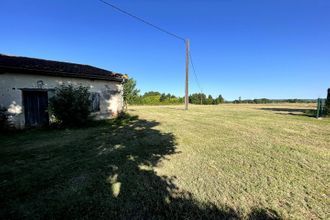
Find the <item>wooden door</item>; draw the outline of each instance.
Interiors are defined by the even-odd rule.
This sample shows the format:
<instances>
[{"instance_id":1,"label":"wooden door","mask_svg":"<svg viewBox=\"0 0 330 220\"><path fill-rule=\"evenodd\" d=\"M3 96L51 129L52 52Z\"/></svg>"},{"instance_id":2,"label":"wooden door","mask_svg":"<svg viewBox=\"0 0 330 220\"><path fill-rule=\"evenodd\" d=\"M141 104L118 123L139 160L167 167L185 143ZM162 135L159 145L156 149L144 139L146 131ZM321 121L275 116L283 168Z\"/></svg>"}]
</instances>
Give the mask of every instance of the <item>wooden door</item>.
<instances>
[{"instance_id":1,"label":"wooden door","mask_svg":"<svg viewBox=\"0 0 330 220\"><path fill-rule=\"evenodd\" d=\"M48 108L48 98L47 91L23 91L24 113L25 111L25 125L28 127L36 127L48 125L49 121Z\"/></svg>"}]
</instances>

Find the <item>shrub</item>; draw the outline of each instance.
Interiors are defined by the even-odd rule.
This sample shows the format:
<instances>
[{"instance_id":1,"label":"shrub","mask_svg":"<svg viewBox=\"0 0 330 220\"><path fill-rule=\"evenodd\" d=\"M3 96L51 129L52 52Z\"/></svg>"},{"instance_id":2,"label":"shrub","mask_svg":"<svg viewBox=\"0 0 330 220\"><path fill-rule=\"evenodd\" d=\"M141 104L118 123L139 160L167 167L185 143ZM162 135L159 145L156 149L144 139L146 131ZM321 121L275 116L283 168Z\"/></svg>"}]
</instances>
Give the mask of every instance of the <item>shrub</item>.
<instances>
[{"instance_id":1,"label":"shrub","mask_svg":"<svg viewBox=\"0 0 330 220\"><path fill-rule=\"evenodd\" d=\"M55 89L55 93L54 97L50 99L50 110L51 112L59 123L65 126L75 126L85 124L88 120L90 113L90 94L88 91L88 87L78 86L80 87L75 87L72 85L63 85Z\"/></svg>"},{"instance_id":2,"label":"shrub","mask_svg":"<svg viewBox=\"0 0 330 220\"><path fill-rule=\"evenodd\" d=\"M8 118L7 109L5 108L0 108L0 130L6 130L8 127Z\"/></svg>"}]
</instances>

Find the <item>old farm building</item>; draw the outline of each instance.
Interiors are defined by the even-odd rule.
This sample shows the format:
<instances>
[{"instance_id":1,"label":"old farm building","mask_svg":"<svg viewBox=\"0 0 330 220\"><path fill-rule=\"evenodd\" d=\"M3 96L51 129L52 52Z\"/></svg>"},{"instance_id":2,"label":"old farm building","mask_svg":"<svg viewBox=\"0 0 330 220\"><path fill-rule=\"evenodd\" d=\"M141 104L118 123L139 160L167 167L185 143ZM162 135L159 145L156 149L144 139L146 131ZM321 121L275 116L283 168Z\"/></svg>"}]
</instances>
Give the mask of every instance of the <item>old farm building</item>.
<instances>
[{"instance_id":1,"label":"old farm building","mask_svg":"<svg viewBox=\"0 0 330 220\"><path fill-rule=\"evenodd\" d=\"M91 109L96 118L108 118L116 115L123 110L123 89L124 75L91 66L71 63L31 58L2 55L0 53L0 107L6 109L9 115L9 123L16 128L21 128L33 126L41 126L49 123L49 116L47 111L49 98L54 95L55 88L62 84L69 84L86 86L90 88L92 104Z\"/></svg>"}]
</instances>

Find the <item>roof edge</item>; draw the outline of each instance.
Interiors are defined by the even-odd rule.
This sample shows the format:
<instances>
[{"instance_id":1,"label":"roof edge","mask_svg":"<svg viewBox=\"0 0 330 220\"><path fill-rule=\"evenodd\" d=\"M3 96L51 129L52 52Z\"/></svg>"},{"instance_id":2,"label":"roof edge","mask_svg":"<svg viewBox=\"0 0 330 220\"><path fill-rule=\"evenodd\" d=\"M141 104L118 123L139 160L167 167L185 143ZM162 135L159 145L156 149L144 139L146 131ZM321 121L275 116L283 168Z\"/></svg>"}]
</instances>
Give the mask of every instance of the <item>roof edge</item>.
<instances>
[{"instance_id":1,"label":"roof edge","mask_svg":"<svg viewBox=\"0 0 330 220\"><path fill-rule=\"evenodd\" d=\"M57 76L77 78L92 79L120 82L123 83L127 77L127 75L103 69L89 65L67 62L51 60L37 58L33 58L21 56L14 56L2 54L0 52L0 73L13 73L43 75Z\"/></svg>"},{"instance_id":2,"label":"roof edge","mask_svg":"<svg viewBox=\"0 0 330 220\"><path fill-rule=\"evenodd\" d=\"M112 81L124 83L125 79L124 77L115 77L111 76L111 77L96 75L92 75L88 74L84 75L75 73L62 72L41 70L33 69L20 68L18 67L14 68L2 66L0 66L0 73L19 74L39 75L55 76L60 77L66 77L86 79L91 79L95 80L95 79L99 80ZM124 76L125 75L121 74L122 75Z\"/></svg>"}]
</instances>

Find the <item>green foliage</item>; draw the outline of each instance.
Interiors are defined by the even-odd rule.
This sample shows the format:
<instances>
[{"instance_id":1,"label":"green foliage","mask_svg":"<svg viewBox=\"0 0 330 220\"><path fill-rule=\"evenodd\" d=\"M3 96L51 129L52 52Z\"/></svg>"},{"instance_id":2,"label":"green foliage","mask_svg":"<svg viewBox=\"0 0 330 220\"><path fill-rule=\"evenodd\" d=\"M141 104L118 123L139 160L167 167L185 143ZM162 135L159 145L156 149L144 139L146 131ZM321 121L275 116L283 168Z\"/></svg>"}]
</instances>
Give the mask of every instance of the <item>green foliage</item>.
<instances>
[{"instance_id":1,"label":"green foliage","mask_svg":"<svg viewBox=\"0 0 330 220\"><path fill-rule=\"evenodd\" d=\"M180 97L175 97L177 96L171 95L169 92L168 94L162 93L160 97L160 100L158 100L162 103L160 104L178 104L183 103L183 101L184 99Z\"/></svg>"},{"instance_id":2,"label":"green foliage","mask_svg":"<svg viewBox=\"0 0 330 220\"><path fill-rule=\"evenodd\" d=\"M159 105L178 104L183 103L183 98L174 96L174 95L168 93L168 94L163 93L163 94L160 93L156 91L151 91L144 93L142 96L138 94L140 92L136 87L136 82L134 79L130 78L125 82L124 87L124 92L123 96L126 108L127 104L142 105Z\"/></svg>"},{"instance_id":3,"label":"green foliage","mask_svg":"<svg viewBox=\"0 0 330 220\"><path fill-rule=\"evenodd\" d=\"M136 81L132 78L130 78L124 83L123 88L123 97L125 105L125 108L127 108L127 104L134 104L134 103L139 97L139 92L141 92L137 89L136 88Z\"/></svg>"},{"instance_id":4,"label":"green foliage","mask_svg":"<svg viewBox=\"0 0 330 220\"><path fill-rule=\"evenodd\" d=\"M155 104L159 104L160 102L161 94L159 92L149 91L151 92L146 92L142 97L142 104L151 105Z\"/></svg>"},{"instance_id":5,"label":"green foliage","mask_svg":"<svg viewBox=\"0 0 330 220\"><path fill-rule=\"evenodd\" d=\"M161 93L160 100L158 101L163 102L167 99L167 97L164 92L162 95Z\"/></svg>"},{"instance_id":6,"label":"green foliage","mask_svg":"<svg viewBox=\"0 0 330 220\"><path fill-rule=\"evenodd\" d=\"M160 95L149 95L145 96L145 94L142 99L142 103L145 104L149 105L152 104L150 105L155 104L159 104L160 102Z\"/></svg>"},{"instance_id":7,"label":"green foliage","mask_svg":"<svg viewBox=\"0 0 330 220\"><path fill-rule=\"evenodd\" d=\"M218 103L224 103L225 101L223 97L221 96L223 95L219 95L217 99L218 101Z\"/></svg>"},{"instance_id":8,"label":"green foliage","mask_svg":"<svg viewBox=\"0 0 330 220\"><path fill-rule=\"evenodd\" d=\"M58 122L65 126L75 126L83 124L87 122L90 112L90 99L89 101L90 94L88 91L88 87L78 86L80 87L75 87L72 85L62 85L55 89L55 93L54 97L50 99L50 108L51 112L55 117Z\"/></svg>"},{"instance_id":9,"label":"green foliage","mask_svg":"<svg viewBox=\"0 0 330 220\"><path fill-rule=\"evenodd\" d=\"M240 99L232 101L232 103L237 104L241 103L248 104L262 104L279 103L315 103L316 101L317 100L309 99L273 99L262 98L258 99L243 99L245 100Z\"/></svg>"},{"instance_id":10,"label":"green foliage","mask_svg":"<svg viewBox=\"0 0 330 220\"><path fill-rule=\"evenodd\" d=\"M194 93L190 95L189 98L189 103L194 104L203 104L201 103L205 104L205 102L207 99L205 94L203 93Z\"/></svg>"},{"instance_id":11,"label":"green foliage","mask_svg":"<svg viewBox=\"0 0 330 220\"><path fill-rule=\"evenodd\" d=\"M143 96L144 97L155 96L159 96L162 95L158 92L152 91L148 91L150 92L146 92Z\"/></svg>"},{"instance_id":12,"label":"green foliage","mask_svg":"<svg viewBox=\"0 0 330 220\"><path fill-rule=\"evenodd\" d=\"M203 93L195 93L189 96L189 102L192 104L199 104L210 105L214 105L222 103L224 103L224 98L220 94L217 99L216 97L215 100L210 94L207 98L206 95Z\"/></svg>"},{"instance_id":13,"label":"green foliage","mask_svg":"<svg viewBox=\"0 0 330 220\"><path fill-rule=\"evenodd\" d=\"M325 114L329 116L330 116L330 89L329 87L327 97L325 105Z\"/></svg>"},{"instance_id":14,"label":"green foliage","mask_svg":"<svg viewBox=\"0 0 330 220\"><path fill-rule=\"evenodd\" d=\"M180 104L184 104L184 97L178 97L172 94L168 93L167 94L154 91L145 92L143 95L139 95L139 91L136 87L136 82L132 77L125 82L124 87L124 92L123 96L125 104L125 107L127 107L127 104L140 105L163 105ZM202 93L196 93L189 96L189 102L193 104L207 104L212 105L210 104L215 104L224 103L224 98L220 95L215 100L210 94L207 98L206 95Z\"/></svg>"},{"instance_id":15,"label":"green foliage","mask_svg":"<svg viewBox=\"0 0 330 220\"><path fill-rule=\"evenodd\" d=\"M160 103L161 104L165 105L170 104L179 104L183 103L183 100L185 100L181 97L177 97L173 95L172 96L169 92L166 96L165 93L163 93L162 95L161 93L160 100L159 99Z\"/></svg>"},{"instance_id":16,"label":"green foliage","mask_svg":"<svg viewBox=\"0 0 330 220\"><path fill-rule=\"evenodd\" d=\"M143 105L162 105L179 104L183 103L183 98L179 97L177 97L168 93L168 94L162 93L164 94L160 94L159 92L154 91L150 91L145 93L141 96L138 95L134 97L134 99L128 104Z\"/></svg>"},{"instance_id":17,"label":"green foliage","mask_svg":"<svg viewBox=\"0 0 330 220\"><path fill-rule=\"evenodd\" d=\"M8 127L8 116L7 109L5 108L0 108L0 131L2 130L6 130Z\"/></svg>"}]
</instances>

